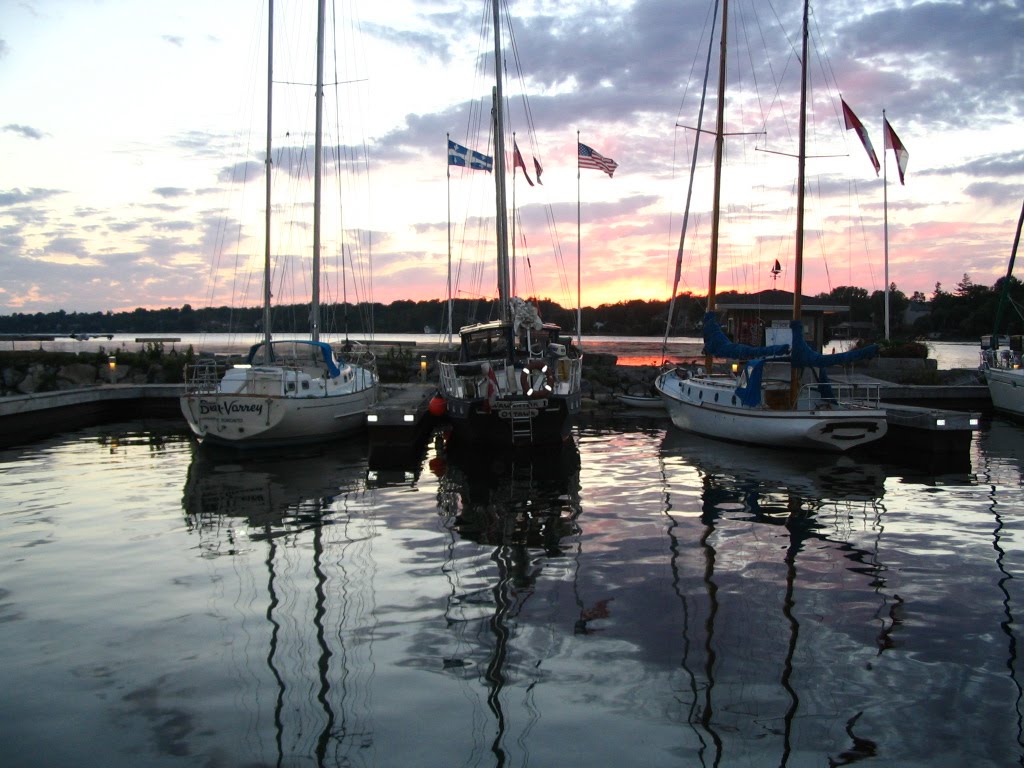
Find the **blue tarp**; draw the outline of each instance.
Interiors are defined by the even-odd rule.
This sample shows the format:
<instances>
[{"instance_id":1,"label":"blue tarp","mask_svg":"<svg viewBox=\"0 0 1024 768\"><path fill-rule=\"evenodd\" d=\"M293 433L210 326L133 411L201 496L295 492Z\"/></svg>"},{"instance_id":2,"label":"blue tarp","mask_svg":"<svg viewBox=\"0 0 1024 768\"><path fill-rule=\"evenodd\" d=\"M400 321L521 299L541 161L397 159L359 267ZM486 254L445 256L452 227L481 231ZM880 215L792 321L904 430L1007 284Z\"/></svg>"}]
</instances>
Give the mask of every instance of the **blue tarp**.
<instances>
[{"instance_id":1,"label":"blue tarp","mask_svg":"<svg viewBox=\"0 0 1024 768\"><path fill-rule=\"evenodd\" d=\"M705 351L715 357L734 359L747 359L785 355L790 352L790 345L754 346L732 342L728 339L717 320L714 312L707 312L704 317L703 324L703 334Z\"/></svg>"},{"instance_id":2,"label":"blue tarp","mask_svg":"<svg viewBox=\"0 0 1024 768\"><path fill-rule=\"evenodd\" d=\"M757 359L747 364L743 374L740 379L740 385L736 388L735 392L740 401L745 405L751 407L758 405L761 401L761 385L765 360Z\"/></svg>"},{"instance_id":3,"label":"blue tarp","mask_svg":"<svg viewBox=\"0 0 1024 768\"><path fill-rule=\"evenodd\" d=\"M730 342L712 313L706 313L704 323L704 336L706 349L716 356L749 359L735 391L742 404L752 407L761 403L763 370L767 358L773 358L780 362L789 362L793 368L815 368L819 394L826 399L833 400L834 396L825 368L872 358L878 354L878 345L873 345L841 353L823 354L815 351L808 346L804 336L802 322L798 320L790 321L793 345L777 345L765 347L756 347Z\"/></svg>"},{"instance_id":4,"label":"blue tarp","mask_svg":"<svg viewBox=\"0 0 1024 768\"><path fill-rule=\"evenodd\" d=\"M792 364L796 367L803 368L807 367L820 368L836 365L840 365L874 357L878 354L878 345L871 345L858 349L853 349L843 353L823 354L815 351L808 346L804 337L802 321L794 320L790 324L793 342L792 347Z\"/></svg>"}]
</instances>

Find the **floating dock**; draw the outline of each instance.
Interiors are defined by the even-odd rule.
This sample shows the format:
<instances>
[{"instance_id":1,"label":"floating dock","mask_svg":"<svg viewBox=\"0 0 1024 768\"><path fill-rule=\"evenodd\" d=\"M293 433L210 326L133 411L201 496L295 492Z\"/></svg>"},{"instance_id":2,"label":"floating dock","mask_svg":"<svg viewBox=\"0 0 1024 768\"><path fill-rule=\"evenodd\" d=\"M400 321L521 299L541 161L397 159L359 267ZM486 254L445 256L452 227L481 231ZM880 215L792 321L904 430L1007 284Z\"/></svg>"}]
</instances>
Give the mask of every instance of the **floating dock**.
<instances>
[{"instance_id":1,"label":"floating dock","mask_svg":"<svg viewBox=\"0 0 1024 768\"><path fill-rule=\"evenodd\" d=\"M371 468L383 468L407 464L420 453L436 420L429 412L429 404L436 391L436 385L429 383L382 385L380 398L367 413L366 421L369 440Z\"/></svg>"}]
</instances>

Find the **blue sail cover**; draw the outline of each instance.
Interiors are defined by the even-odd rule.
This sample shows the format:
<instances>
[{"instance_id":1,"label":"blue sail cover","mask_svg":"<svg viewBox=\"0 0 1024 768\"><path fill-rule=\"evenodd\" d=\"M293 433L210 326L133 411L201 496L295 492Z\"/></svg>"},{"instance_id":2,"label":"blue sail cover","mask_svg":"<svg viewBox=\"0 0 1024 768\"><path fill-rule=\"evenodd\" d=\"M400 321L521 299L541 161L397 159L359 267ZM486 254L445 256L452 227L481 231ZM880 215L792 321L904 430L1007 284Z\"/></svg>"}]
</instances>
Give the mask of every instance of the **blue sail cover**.
<instances>
[{"instance_id":1,"label":"blue sail cover","mask_svg":"<svg viewBox=\"0 0 1024 768\"><path fill-rule=\"evenodd\" d=\"M878 353L879 349L878 345L871 345L858 349L854 349L841 353L823 354L815 351L808 346L804 337L802 321L794 320L790 324L793 342L792 347L792 366L800 368L824 368L835 365L841 365L875 357Z\"/></svg>"},{"instance_id":2,"label":"blue sail cover","mask_svg":"<svg viewBox=\"0 0 1024 768\"><path fill-rule=\"evenodd\" d=\"M826 370L829 366L840 365L874 357L878 354L878 345L873 345L841 353L823 354L815 351L808 346L804 337L802 321L795 320L790 323L793 342L791 350L784 344L785 351L792 351L789 360L792 367L817 369L817 388L821 396L829 400L834 400L834 395ZM761 403L762 395L762 382L765 359L752 359L746 365L735 392L739 400L746 406L754 407ZM705 339L707 333L705 324Z\"/></svg>"},{"instance_id":3,"label":"blue sail cover","mask_svg":"<svg viewBox=\"0 0 1024 768\"><path fill-rule=\"evenodd\" d=\"M754 346L733 342L728 339L717 320L714 312L706 312L703 321L703 336L706 353L716 357L734 359L746 359L787 355L790 351L790 345Z\"/></svg>"}]
</instances>

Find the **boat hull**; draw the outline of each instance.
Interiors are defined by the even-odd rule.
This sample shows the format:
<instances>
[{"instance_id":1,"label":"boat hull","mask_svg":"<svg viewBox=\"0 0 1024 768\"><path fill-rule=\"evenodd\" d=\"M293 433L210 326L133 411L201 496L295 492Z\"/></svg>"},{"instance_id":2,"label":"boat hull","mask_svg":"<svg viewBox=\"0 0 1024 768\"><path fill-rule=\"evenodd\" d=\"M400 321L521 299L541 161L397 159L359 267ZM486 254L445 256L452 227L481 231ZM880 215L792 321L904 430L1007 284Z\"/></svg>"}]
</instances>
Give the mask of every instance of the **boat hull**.
<instances>
[{"instance_id":1,"label":"boat hull","mask_svg":"<svg viewBox=\"0 0 1024 768\"><path fill-rule=\"evenodd\" d=\"M567 397L552 397L537 399L522 397L500 399L491 405L483 398L466 399L450 397L446 399L448 420L452 427L451 441L461 446L480 446L492 449L560 445L571 438L572 416L580 411L581 397L578 393Z\"/></svg>"},{"instance_id":2,"label":"boat hull","mask_svg":"<svg viewBox=\"0 0 1024 768\"><path fill-rule=\"evenodd\" d=\"M661 374L655 385L664 402L673 423L678 428L704 436L746 444L801 449L843 452L879 439L886 434L887 424L884 410L853 405L825 404L792 408L770 408L762 405L746 407L735 396L735 383L727 378L708 377L684 378L672 371Z\"/></svg>"},{"instance_id":3,"label":"boat hull","mask_svg":"<svg viewBox=\"0 0 1024 768\"><path fill-rule=\"evenodd\" d=\"M376 387L349 393L318 397L287 397L225 393L188 394L180 398L181 410L193 433L204 443L241 448L275 447L328 441L343 436L358 433L365 428L366 413L376 400Z\"/></svg>"},{"instance_id":4,"label":"boat hull","mask_svg":"<svg viewBox=\"0 0 1024 768\"><path fill-rule=\"evenodd\" d=\"M1015 369L987 368L984 372L994 409L1020 417L1024 417L1024 369Z\"/></svg>"}]
</instances>

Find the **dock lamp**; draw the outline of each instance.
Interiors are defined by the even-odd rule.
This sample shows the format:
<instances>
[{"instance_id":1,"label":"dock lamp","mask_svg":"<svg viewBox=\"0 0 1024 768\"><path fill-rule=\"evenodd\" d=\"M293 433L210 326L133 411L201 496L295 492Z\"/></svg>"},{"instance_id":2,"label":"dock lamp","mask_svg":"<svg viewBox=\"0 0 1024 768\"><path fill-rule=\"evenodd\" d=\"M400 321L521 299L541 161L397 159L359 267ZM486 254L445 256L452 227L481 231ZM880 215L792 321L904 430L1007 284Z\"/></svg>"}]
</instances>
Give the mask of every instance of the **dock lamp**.
<instances>
[{"instance_id":1,"label":"dock lamp","mask_svg":"<svg viewBox=\"0 0 1024 768\"><path fill-rule=\"evenodd\" d=\"M427 360L425 355L420 355L420 377L421 381L426 381L427 369Z\"/></svg>"},{"instance_id":2,"label":"dock lamp","mask_svg":"<svg viewBox=\"0 0 1024 768\"><path fill-rule=\"evenodd\" d=\"M110 383L112 384L116 383L116 369L117 365L116 356L108 356L108 366L110 379Z\"/></svg>"}]
</instances>

